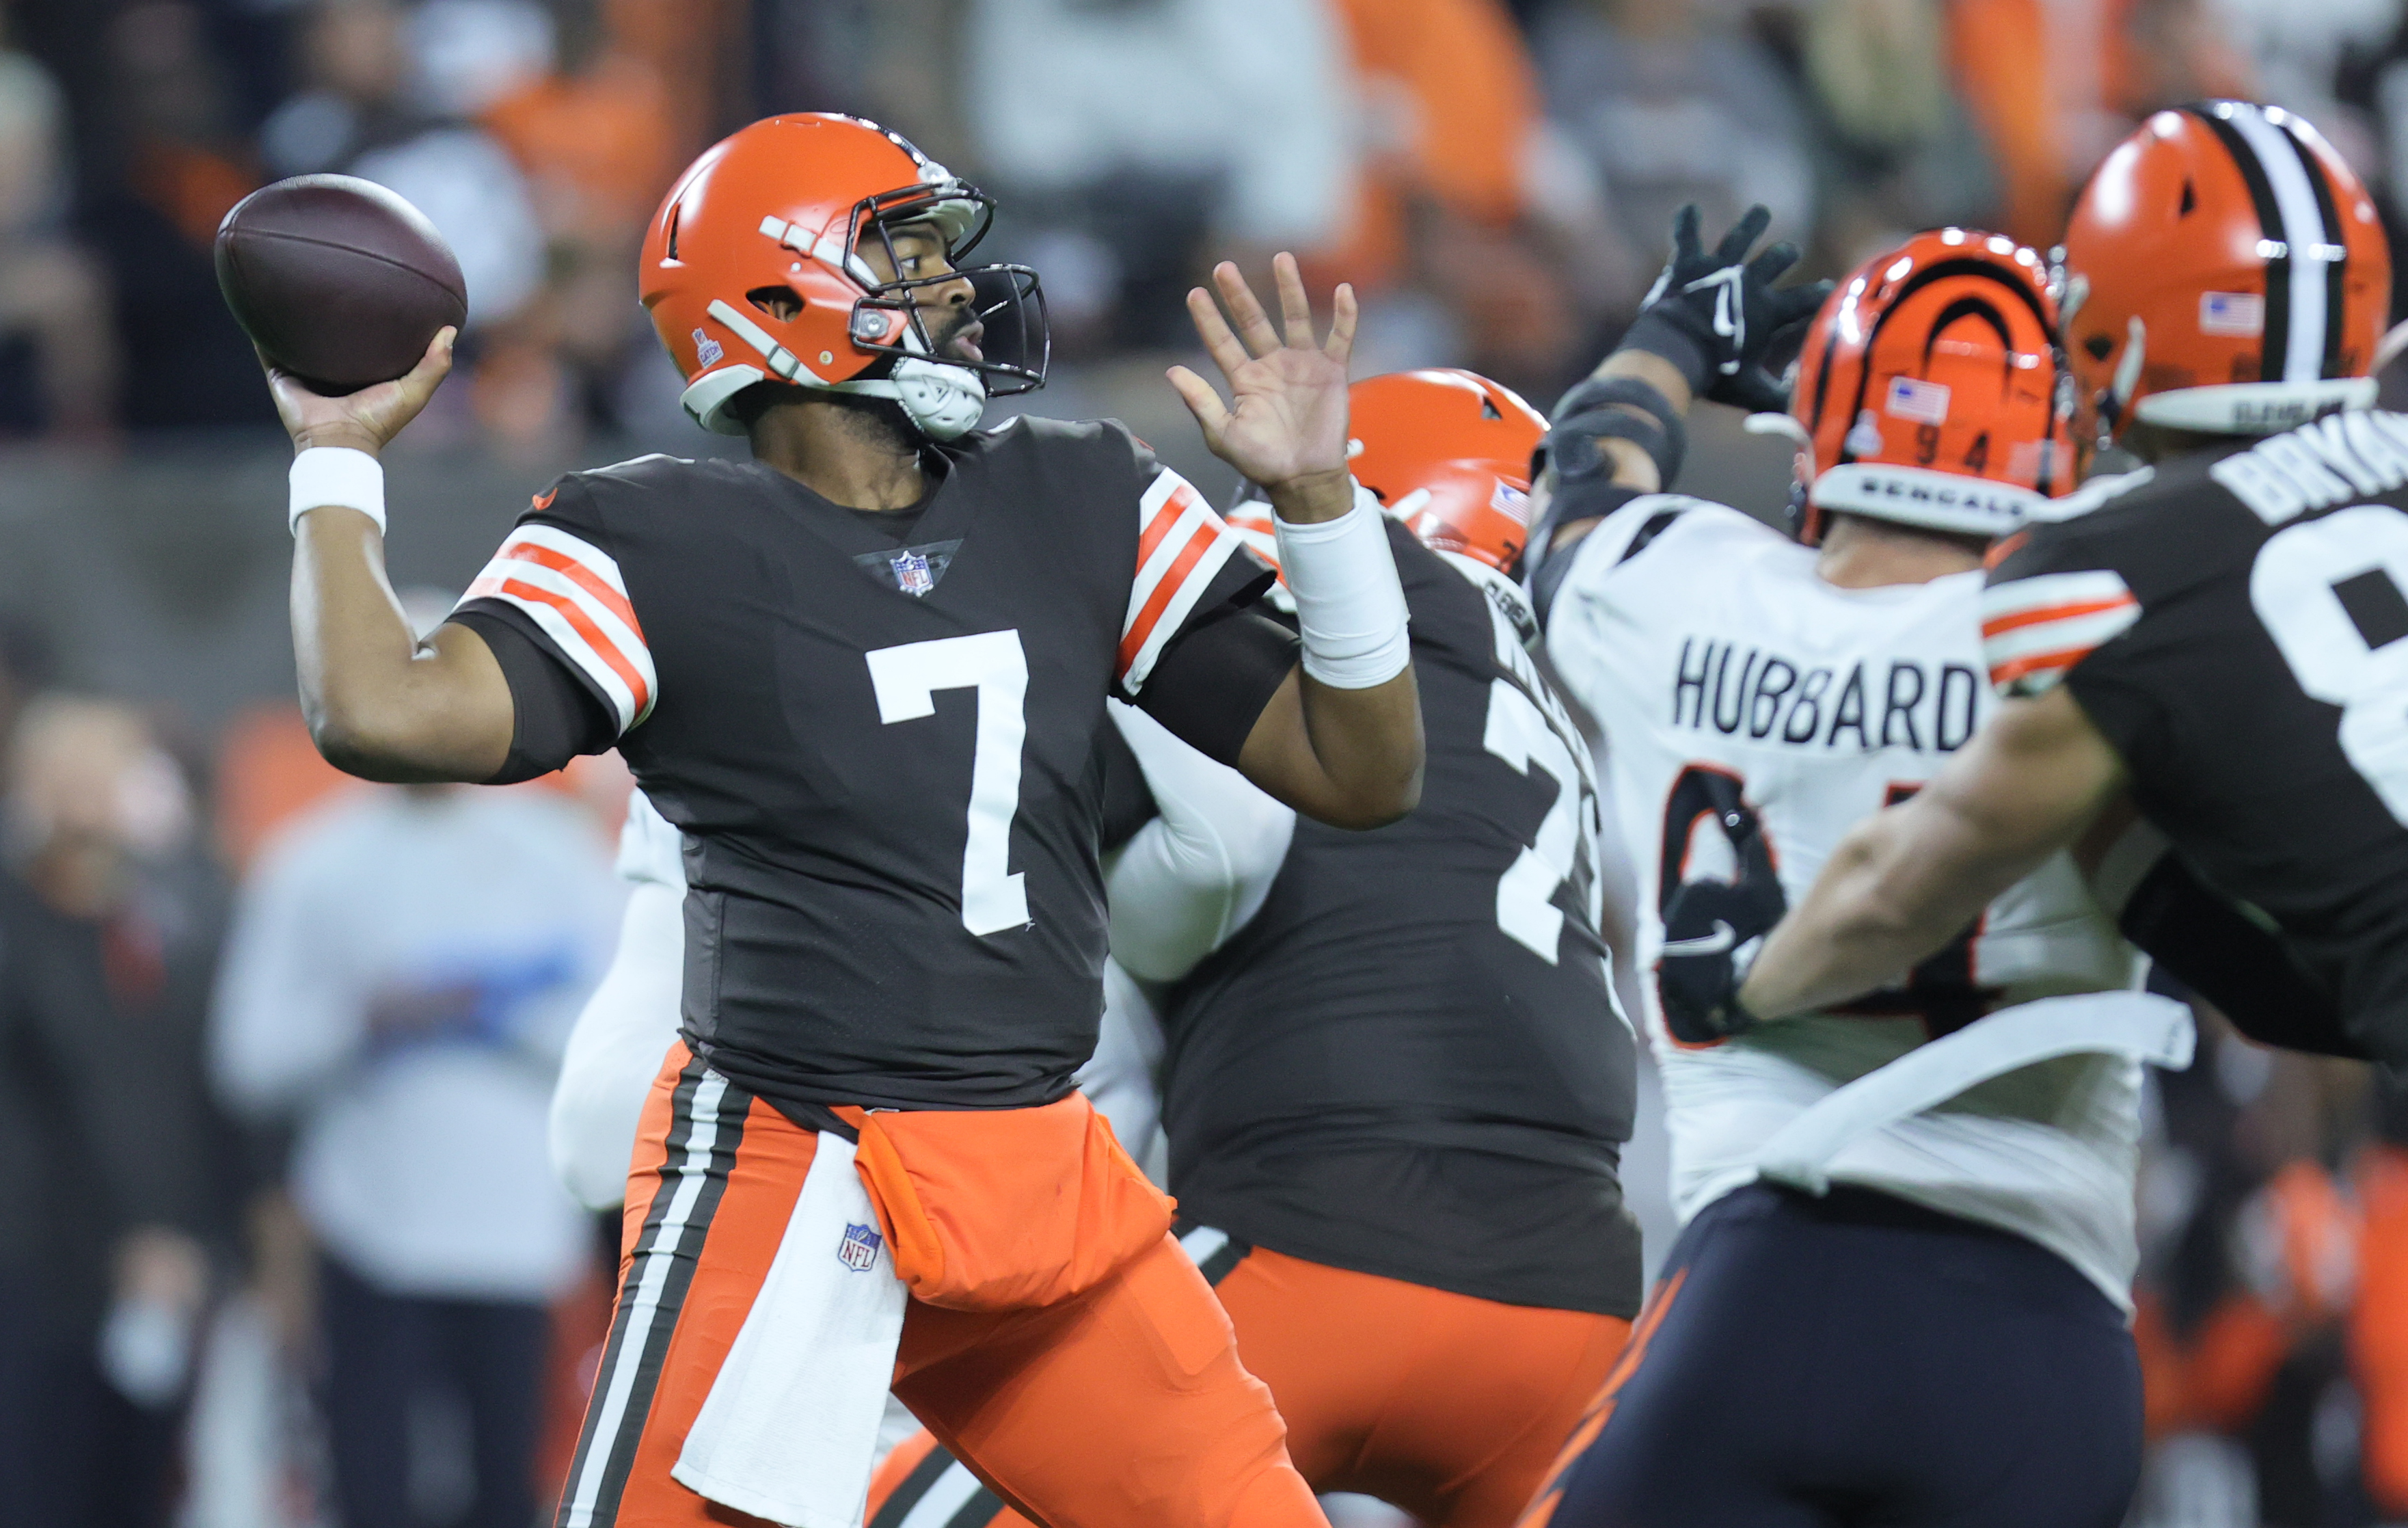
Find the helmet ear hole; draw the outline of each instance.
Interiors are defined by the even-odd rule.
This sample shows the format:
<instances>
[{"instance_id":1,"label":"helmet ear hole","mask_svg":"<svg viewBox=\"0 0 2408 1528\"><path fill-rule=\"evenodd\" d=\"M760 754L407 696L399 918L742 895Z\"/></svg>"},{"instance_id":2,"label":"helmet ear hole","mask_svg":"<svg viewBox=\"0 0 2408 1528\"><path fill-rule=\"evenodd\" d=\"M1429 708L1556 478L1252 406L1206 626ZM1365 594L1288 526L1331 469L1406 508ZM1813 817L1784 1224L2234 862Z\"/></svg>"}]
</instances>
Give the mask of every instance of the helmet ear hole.
<instances>
[{"instance_id":1,"label":"helmet ear hole","mask_svg":"<svg viewBox=\"0 0 2408 1528\"><path fill-rule=\"evenodd\" d=\"M2114 340L2105 334L2095 334L2084 341L2084 349L2094 361L2104 362L2114 350Z\"/></svg>"},{"instance_id":2,"label":"helmet ear hole","mask_svg":"<svg viewBox=\"0 0 2408 1528\"><path fill-rule=\"evenodd\" d=\"M768 285L752 289L746 294L748 302L762 312L781 322L792 322L805 308L804 300L788 287L781 285Z\"/></svg>"},{"instance_id":3,"label":"helmet ear hole","mask_svg":"<svg viewBox=\"0 0 2408 1528\"><path fill-rule=\"evenodd\" d=\"M2178 217L2187 217L2196 209L2198 203L2195 181L2186 178L2178 210Z\"/></svg>"}]
</instances>

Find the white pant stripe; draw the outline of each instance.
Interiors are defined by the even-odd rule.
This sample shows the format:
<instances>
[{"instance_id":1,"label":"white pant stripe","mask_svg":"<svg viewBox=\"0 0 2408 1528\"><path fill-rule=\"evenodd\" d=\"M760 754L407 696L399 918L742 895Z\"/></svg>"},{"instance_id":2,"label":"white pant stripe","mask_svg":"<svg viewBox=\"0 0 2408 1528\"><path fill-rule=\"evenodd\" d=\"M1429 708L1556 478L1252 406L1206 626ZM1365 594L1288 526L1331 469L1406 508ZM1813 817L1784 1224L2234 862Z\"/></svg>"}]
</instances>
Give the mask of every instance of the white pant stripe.
<instances>
[{"instance_id":1,"label":"white pant stripe","mask_svg":"<svg viewBox=\"0 0 2408 1528\"><path fill-rule=\"evenodd\" d=\"M669 1209L645 1250L635 1298L626 1311L627 1329L619 1348L617 1363L605 1381L598 1416L565 1523L566 1528L588 1528L626 1418L628 1404L658 1312L661 1294L682 1244L695 1204L705 1188L719 1132L719 1105L728 1084L716 1072L706 1072L692 1099L692 1127Z\"/></svg>"}]
</instances>

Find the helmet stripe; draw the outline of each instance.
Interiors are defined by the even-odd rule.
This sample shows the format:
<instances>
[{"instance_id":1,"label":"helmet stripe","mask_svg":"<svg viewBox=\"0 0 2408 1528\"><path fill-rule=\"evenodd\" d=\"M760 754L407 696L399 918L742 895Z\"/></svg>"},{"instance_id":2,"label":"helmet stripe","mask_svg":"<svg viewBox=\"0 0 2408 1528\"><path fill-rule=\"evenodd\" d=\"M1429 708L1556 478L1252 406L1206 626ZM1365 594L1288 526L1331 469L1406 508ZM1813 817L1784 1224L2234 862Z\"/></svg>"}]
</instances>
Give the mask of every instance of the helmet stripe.
<instances>
[{"instance_id":1,"label":"helmet stripe","mask_svg":"<svg viewBox=\"0 0 2408 1528\"><path fill-rule=\"evenodd\" d=\"M2284 112L2279 120L2292 153L2296 156L2314 195L2319 219L2327 237L2326 257L2315 261L2324 267L2327 318L2319 376L2329 378L2342 375L2341 353L2346 330L2344 281L2347 267L2346 226L2340 213L2328 170L2301 137L2295 118Z\"/></svg>"},{"instance_id":2,"label":"helmet stripe","mask_svg":"<svg viewBox=\"0 0 2408 1528\"><path fill-rule=\"evenodd\" d=\"M2327 279L2331 240L2315 187L2302 163L2304 155L2295 138L2270 121L2260 108L2238 103L2217 108L2253 152L2270 188L2281 222L2270 235L2284 244L2283 278L2288 291L2289 323L2283 343L2280 380L2291 382L2316 381L2324 376L2328 329L2331 326ZM2274 362L2273 338L2269 334L2266 366ZM2273 261L2269 260L2269 290L2276 280Z\"/></svg>"},{"instance_id":3,"label":"helmet stripe","mask_svg":"<svg viewBox=\"0 0 2408 1528\"><path fill-rule=\"evenodd\" d=\"M2268 175L2257 152L2219 106L2186 108L2217 137L2243 179L2260 224L2261 240L2278 245L2282 252L2267 258L2264 323L2261 334L2260 381L2281 381L2286 375L2291 328L2291 267L2289 240L2283 238L2283 220Z\"/></svg>"}]
</instances>

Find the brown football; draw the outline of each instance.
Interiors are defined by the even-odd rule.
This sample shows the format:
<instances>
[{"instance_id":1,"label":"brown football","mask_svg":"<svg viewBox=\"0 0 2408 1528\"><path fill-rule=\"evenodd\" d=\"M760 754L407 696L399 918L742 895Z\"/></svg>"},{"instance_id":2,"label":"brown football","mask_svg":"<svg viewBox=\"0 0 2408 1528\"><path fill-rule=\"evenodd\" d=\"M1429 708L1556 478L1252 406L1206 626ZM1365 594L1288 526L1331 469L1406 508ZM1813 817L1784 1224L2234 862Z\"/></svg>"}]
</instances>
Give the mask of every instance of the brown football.
<instances>
[{"instance_id":1,"label":"brown football","mask_svg":"<svg viewBox=\"0 0 2408 1528\"><path fill-rule=\"evenodd\" d=\"M457 261L436 227L408 201L380 185L353 177L321 174L286 179L252 193L228 211L215 238L215 266L221 290L234 315L267 360L323 395L339 395L399 377L414 367L439 328L466 322L466 286Z\"/></svg>"}]
</instances>

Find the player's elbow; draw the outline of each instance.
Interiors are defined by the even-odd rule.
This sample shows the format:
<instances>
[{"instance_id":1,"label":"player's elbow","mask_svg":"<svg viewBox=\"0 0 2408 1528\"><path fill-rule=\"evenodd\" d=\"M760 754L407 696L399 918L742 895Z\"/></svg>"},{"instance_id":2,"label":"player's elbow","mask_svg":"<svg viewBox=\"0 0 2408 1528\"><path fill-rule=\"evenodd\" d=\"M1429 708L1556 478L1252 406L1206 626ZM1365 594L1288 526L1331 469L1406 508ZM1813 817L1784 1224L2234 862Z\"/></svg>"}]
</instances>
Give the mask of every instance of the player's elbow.
<instances>
[{"instance_id":1,"label":"player's elbow","mask_svg":"<svg viewBox=\"0 0 2408 1528\"><path fill-rule=\"evenodd\" d=\"M393 705L348 703L329 696L306 708L305 714L313 742L322 757L339 771L362 779L382 783L409 783L472 778L444 765L423 728Z\"/></svg>"},{"instance_id":2,"label":"player's elbow","mask_svg":"<svg viewBox=\"0 0 2408 1528\"><path fill-rule=\"evenodd\" d=\"M1411 814L1419 804L1424 779L1418 757L1409 775L1398 778L1360 783L1334 793L1311 814L1327 826L1352 830L1368 830L1384 827Z\"/></svg>"}]
</instances>

